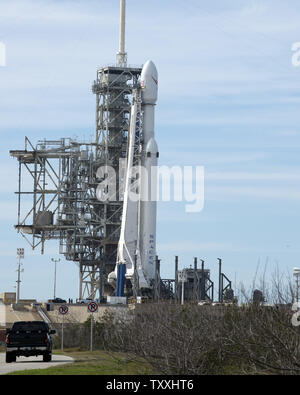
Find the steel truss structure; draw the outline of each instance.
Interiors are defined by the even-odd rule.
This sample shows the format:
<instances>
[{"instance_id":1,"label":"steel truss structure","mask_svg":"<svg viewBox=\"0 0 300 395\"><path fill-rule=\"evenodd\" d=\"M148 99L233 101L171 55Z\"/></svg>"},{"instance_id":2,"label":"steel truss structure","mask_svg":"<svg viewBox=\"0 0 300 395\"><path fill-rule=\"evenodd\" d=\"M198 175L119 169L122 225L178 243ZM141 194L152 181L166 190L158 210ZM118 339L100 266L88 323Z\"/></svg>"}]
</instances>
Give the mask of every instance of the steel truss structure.
<instances>
[{"instance_id":1,"label":"steel truss structure","mask_svg":"<svg viewBox=\"0 0 300 395\"><path fill-rule=\"evenodd\" d=\"M111 66L98 69L92 89L96 97L96 124L94 141L82 142L66 138L55 141L48 140L40 141L35 147L26 137L24 150L10 150L10 155L19 161L18 205L18 222L15 226L18 231L29 243L34 250L40 247L43 255L46 240L55 239L59 240L59 253L64 255L67 260L77 263L79 270L79 298L102 298L113 291L107 283L107 275L115 268L121 222L123 199L122 161L126 156L131 103L133 99L133 92L138 101L141 94L140 81L141 67L122 67ZM142 136L142 114L139 113L137 129Z\"/></svg>"},{"instance_id":2,"label":"steel truss structure","mask_svg":"<svg viewBox=\"0 0 300 395\"><path fill-rule=\"evenodd\" d=\"M182 271L186 273L187 282L184 288L184 299L188 301L200 302L201 301L208 301L213 302L214 298L214 284L210 277L210 270L204 268L204 260L201 260L201 269L198 269L197 264L198 264L198 260L195 256L194 261L194 267L190 266L190 268L184 268ZM176 301L180 300L182 292L182 283L179 279L178 260L178 256L175 256L175 277L174 284L171 280L172 285L174 289L174 297ZM165 280L166 283L171 281L169 280Z\"/></svg>"}]
</instances>

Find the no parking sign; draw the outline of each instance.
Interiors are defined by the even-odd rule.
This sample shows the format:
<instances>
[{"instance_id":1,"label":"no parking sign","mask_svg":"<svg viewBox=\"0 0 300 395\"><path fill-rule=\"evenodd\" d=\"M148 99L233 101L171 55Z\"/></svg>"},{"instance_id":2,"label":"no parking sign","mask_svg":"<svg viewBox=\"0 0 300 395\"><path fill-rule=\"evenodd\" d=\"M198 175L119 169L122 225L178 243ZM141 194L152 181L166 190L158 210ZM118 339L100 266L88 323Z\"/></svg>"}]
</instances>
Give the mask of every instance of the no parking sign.
<instances>
[{"instance_id":1,"label":"no parking sign","mask_svg":"<svg viewBox=\"0 0 300 395\"><path fill-rule=\"evenodd\" d=\"M98 310L98 306L96 302L92 302L88 304L88 312L91 313L97 313Z\"/></svg>"},{"instance_id":2,"label":"no parking sign","mask_svg":"<svg viewBox=\"0 0 300 395\"><path fill-rule=\"evenodd\" d=\"M88 305L88 312L92 313L96 313L98 310L98 304L95 302L90 302Z\"/></svg>"},{"instance_id":3,"label":"no parking sign","mask_svg":"<svg viewBox=\"0 0 300 395\"><path fill-rule=\"evenodd\" d=\"M67 314L69 309L68 310L68 306L65 305L61 305L58 310L60 311L58 312L62 315L66 315Z\"/></svg>"},{"instance_id":4,"label":"no parking sign","mask_svg":"<svg viewBox=\"0 0 300 395\"><path fill-rule=\"evenodd\" d=\"M90 302L87 308L89 313L91 313L91 327L90 344L90 350L93 351L93 330L94 320L93 313L96 313L98 310L98 304L95 302Z\"/></svg>"}]
</instances>

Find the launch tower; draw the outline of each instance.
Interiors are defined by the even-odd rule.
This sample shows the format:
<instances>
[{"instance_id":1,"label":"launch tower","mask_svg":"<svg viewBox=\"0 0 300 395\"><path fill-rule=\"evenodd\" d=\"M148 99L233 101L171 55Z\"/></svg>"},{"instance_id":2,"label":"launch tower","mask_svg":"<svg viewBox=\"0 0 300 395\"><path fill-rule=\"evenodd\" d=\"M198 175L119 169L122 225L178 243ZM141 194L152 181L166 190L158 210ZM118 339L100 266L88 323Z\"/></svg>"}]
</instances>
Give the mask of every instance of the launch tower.
<instances>
[{"instance_id":1,"label":"launch tower","mask_svg":"<svg viewBox=\"0 0 300 395\"><path fill-rule=\"evenodd\" d=\"M113 293L114 289L108 282L108 275L114 271L118 257L118 245L120 238L123 208L124 174L120 164L126 163L128 151L128 138L130 131L130 118L134 99L138 103L135 119L135 134L133 166L138 159L141 133L143 119L142 108L142 90L141 81L142 67L132 67L127 65L127 55L125 51L125 0L120 0L121 11L120 16L120 43L116 65L103 67L98 70L92 89L96 97L95 140L87 142L66 138L55 141L51 140L41 140L34 146L26 136L24 150L10 150L10 155L19 161L18 205L18 222L15 226L17 230L30 244L33 250L40 247L43 254L46 240L55 239L59 240L60 247L59 251L67 260L75 262L79 269L79 298L101 298L105 295ZM28 178L33 182L30 189ZM116 184L115 190L109 186Z\"/></svg>"}]
</instances>

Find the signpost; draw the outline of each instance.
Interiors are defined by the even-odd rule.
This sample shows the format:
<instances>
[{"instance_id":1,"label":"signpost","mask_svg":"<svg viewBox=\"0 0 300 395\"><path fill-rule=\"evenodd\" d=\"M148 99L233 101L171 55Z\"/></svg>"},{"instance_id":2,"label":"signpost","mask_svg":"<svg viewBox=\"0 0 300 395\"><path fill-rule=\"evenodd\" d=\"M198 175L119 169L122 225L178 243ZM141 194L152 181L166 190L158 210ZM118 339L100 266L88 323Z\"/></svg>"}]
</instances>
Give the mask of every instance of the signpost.
<instances>
[{"instance_id":1,"label":"signpost","mask_svg":"<svg viewBox=\"0 0 300 395\"><path fill-rule=\"evenodd\" d=\"M62 332L61 345L61 349L63 352L64 338L64 316L69 313L67 312L69 311L68 306L64 305L61 305L58 310L60 315L62 315Z\"/></svg>"},{"instance_id":2,"label":"signpost","mask_svg":"<svg viewBox=\"0 0 300 395\"><path fill-rule=\"evenodd\" d=\"M16 303L19 303L20 295L20 287L21 279L20 281L21 265L21 259L24 259L24 248L17 248L18 267L17 271L18 273L17 286Z\"/></svg>"},{"instance_id":3,"label":"signpost","mask_svg":"<svg viewBox=\"0 0 300 395\"><path fill-rule=\"evenodd\" d=\"M93 351L93 331L94 319L93 314L97 312L98 310L98 304L95 302L90 302L88 305L88 312L92 314L90 315L91 321L91 329L90 346L90 351Z\"/></svg>"}]
</instances>

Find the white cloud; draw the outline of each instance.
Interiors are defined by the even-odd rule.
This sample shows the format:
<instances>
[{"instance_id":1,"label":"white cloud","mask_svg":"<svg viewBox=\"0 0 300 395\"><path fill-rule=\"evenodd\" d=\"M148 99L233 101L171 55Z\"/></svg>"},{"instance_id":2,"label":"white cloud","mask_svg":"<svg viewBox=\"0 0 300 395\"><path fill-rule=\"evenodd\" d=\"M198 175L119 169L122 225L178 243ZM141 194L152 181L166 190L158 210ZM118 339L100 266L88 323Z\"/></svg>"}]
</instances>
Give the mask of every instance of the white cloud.
<instances>
[{"instance_id":1,"label":"white cloud","mask_svg":"<svg viewBox=\"0 0 300 395\"><path fill-rule=\"evenodd\" d=\"M5 221L11 223L11 227L12 226L18 222L18 205L17 198L12 197L12 199L1 200L0 203L0 219L1 221ZM23 219L27 213L31 210L32 206L32 202L27 201L22 203L22 218L20 219Z\"/></svg>"},{"instance_id":2,"label":"white cloud","mask_svg":"<svg viewBox=\"0 0 300 395\"><path fill-rule=\"evenodd\" d=\"M2 0L1 9L1 16L7 20L11 20L18 22L32 21L36 24L43 24L47 22L51 23L60 22L66 23L70 22L79 24L84 23L84 24L91 23L91 21L100 21L108 26L111 22L108 18L109 15L107 6L104 1L97 1L75 0L77 1L65 0L56 1L50 0ZM105 13L97 12L93 12L95 5L99 11L103 7L106 12ZM117 15L111 14L114 19L118 19Z\"/></svg>"},{"instance_id":3,"label":"white cloud","mask_svg":"<svg viewBox=\"0 0 300 395\"><path fill-rule=\"evenodd\" d=\"M298 172L293 171L291 172L285 172L279 173L281 172L274 173L256 172L206 172L205 177L206 180L223 181L300 181L300 168Z\"/></svg>"},{"instance_id":4,"label":"white cloud","mask_svg":"<svg viewBox=\"0 0 300 395\"><path fill-rule=\"evenodd\" d=\"M209 153L202 149L198 152L189 152L182 149L187 145L194 148L198 146L199 142L195 141L194 143L189 140L187 142L183 141L178 150L180 149L180 157L177 152L168 152L164 151L161 160L173 163L177 165L179 160L181 165L187 165L192 163L199 165L206 165L204 166L212 165L248 163L262 161L269 158L270 154L266 152L240 152L218 153L213 152Z\"/></svg>"},{"instance_id":5,"label":"white cloud","mask_svg":"<svg viewBox=\"0 0 300 395\"><path fill-rule=\"evenodd\" d=\"M214 253L223 252L232 252L245 251L245 249L236 247L233 244L229 243L207 242L199 243L196 241L187 241L183 240L179 242L158 244L157 248L160 253L172 252L173 253L183 253L188 252L192 254L197 251L202 252L216 252Z\"/></svg>"},{"instance_id":6,"label":"white cloud","mask_svg":"<svg viewBox=\"0 0 300 395\"><path fill-rule=\"evenodd\" d=\"M17 189L18 184L18 165L15 161L13 164L13 160L9 161L9 155L7 155L7 162L3 163L0 164L0 194L10 194L11 199L15 199L14 193Z\"/></svg>"},{"instance_id":7,"label":"white cloud","mask_svg":"<svg viewBox=\"0 0 300 395\"><path fill-rule=\"evenodd\" d=\"M248 198L259 199L259 201L266 200L272 201L277 200L295 201L297 204L300 200L300 190L299 186L291 187L285 187L281 184L277 186L266 187L256 186L258 185L250 186L207 186L205 192L206 190L206 200L212 200L223 201L237 199L241 202L241 198Z\"/></svg>"}]
</instances>

